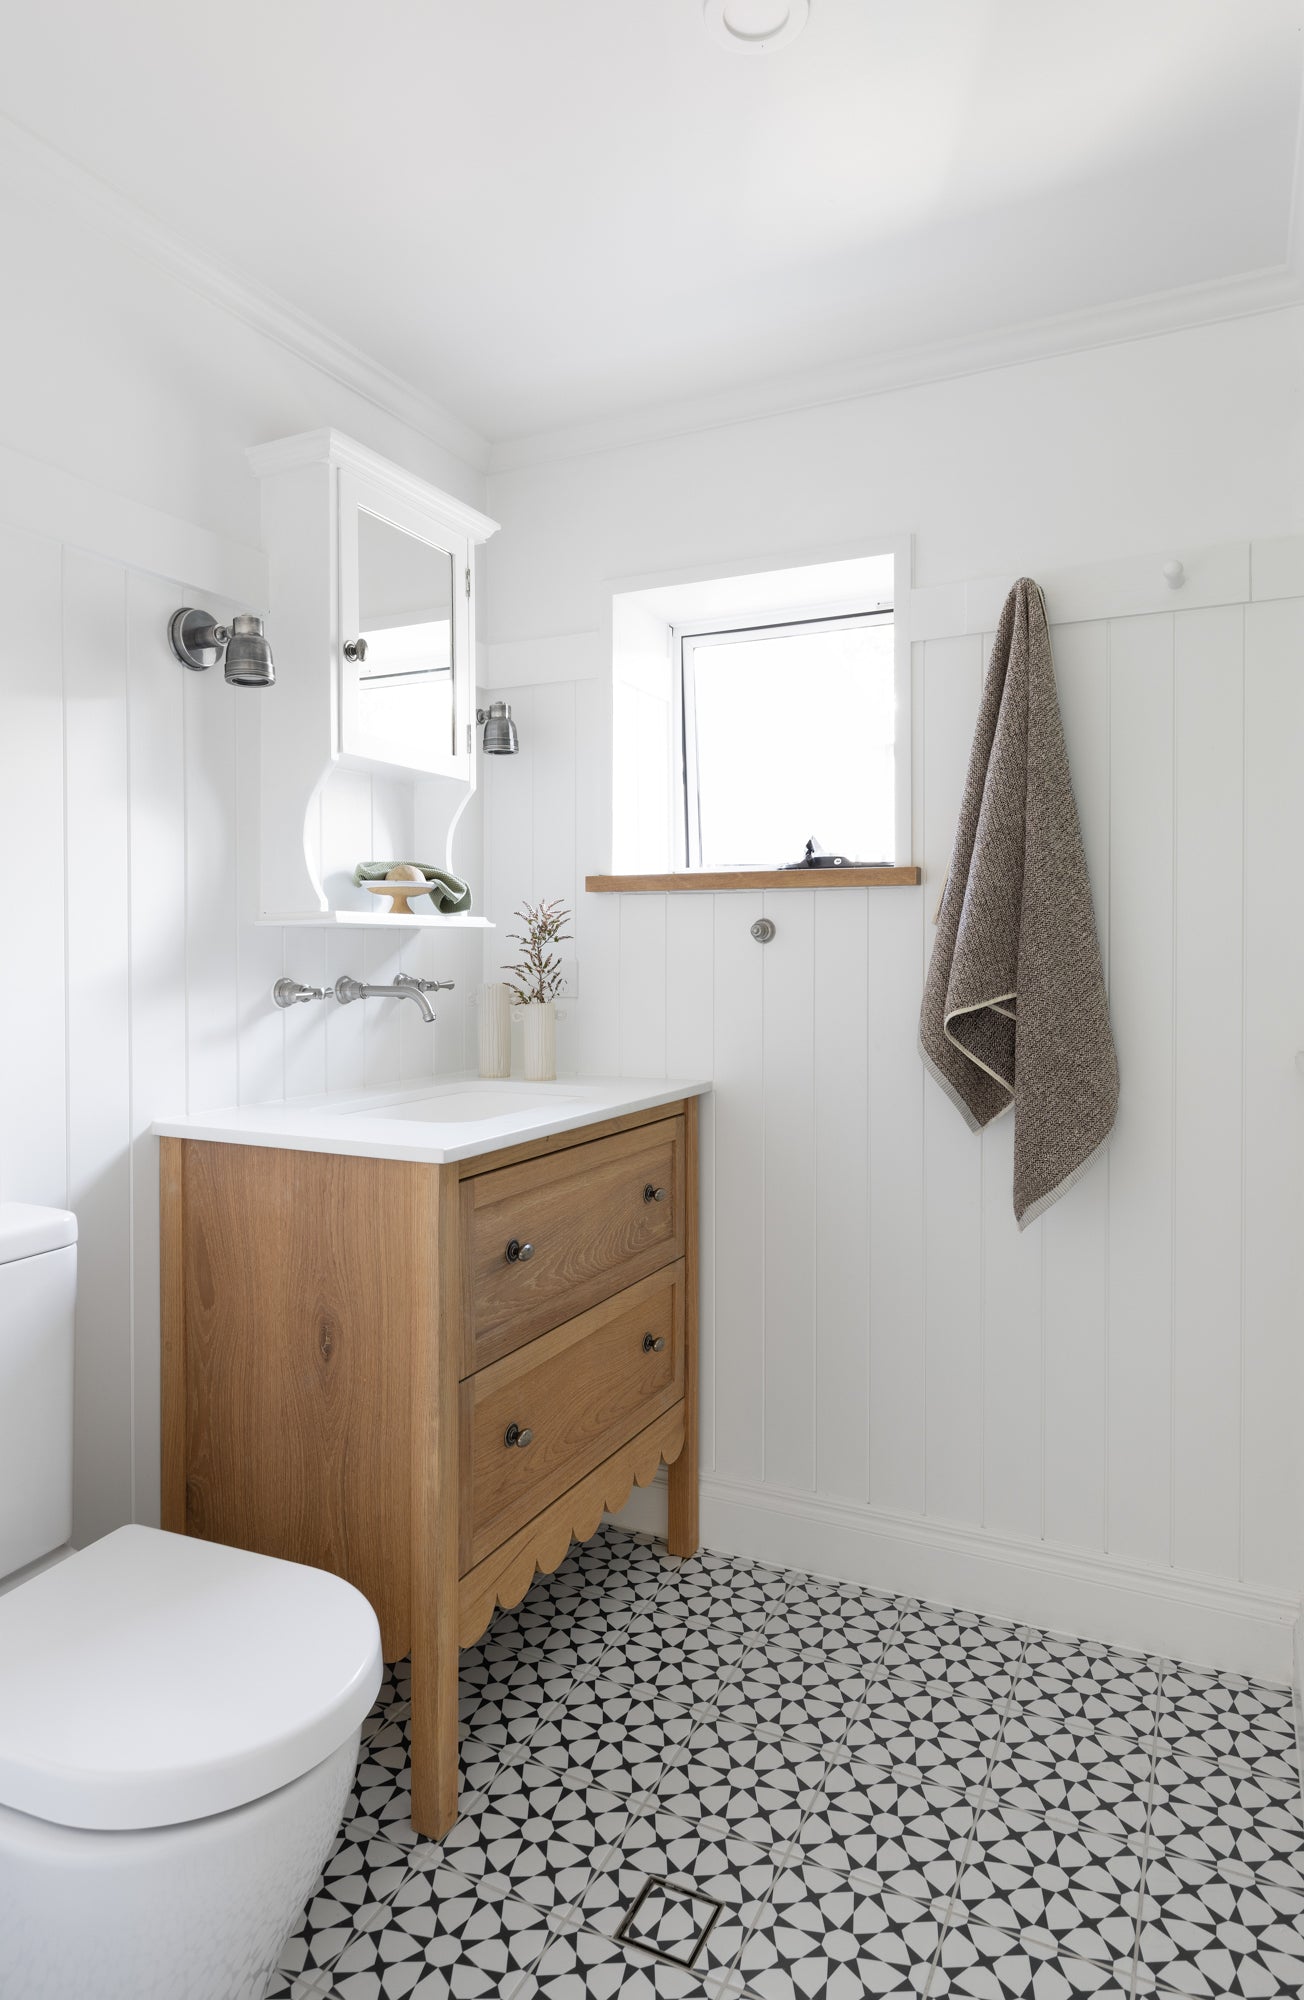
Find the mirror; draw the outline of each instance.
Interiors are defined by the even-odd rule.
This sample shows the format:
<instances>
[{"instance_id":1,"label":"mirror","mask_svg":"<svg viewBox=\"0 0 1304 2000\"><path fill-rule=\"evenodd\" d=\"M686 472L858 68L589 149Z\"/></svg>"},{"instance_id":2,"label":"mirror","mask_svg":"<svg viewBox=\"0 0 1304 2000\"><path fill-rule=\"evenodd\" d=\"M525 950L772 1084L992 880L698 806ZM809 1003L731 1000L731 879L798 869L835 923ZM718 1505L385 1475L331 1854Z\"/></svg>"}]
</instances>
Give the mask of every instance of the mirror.
<instances>
[{"instance_id":1,"label":"mirror","mask_svg":"<svg viewBox=\"0 0 1304 2000\"><path fill-rule=\"evenodd\" d=\"M366 744L391 746L397 761L418 764L455 753L454 621L454 560L452 554L359 507L357 515L358 632L344 637L356 650L357 723Z\"/></svg>"}]
</instances>

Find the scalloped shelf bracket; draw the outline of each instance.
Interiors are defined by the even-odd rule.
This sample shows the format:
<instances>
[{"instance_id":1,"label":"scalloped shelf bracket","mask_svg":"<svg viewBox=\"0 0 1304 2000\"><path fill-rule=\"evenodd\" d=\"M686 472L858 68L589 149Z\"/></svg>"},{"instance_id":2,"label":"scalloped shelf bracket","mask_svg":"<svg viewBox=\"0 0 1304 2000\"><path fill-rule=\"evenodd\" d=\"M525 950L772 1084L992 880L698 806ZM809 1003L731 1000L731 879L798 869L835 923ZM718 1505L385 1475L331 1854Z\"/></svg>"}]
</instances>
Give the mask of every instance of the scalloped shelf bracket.
<instances>
[{"instance_id":1,"label":"scalloped shelf bracket","mask_svg":"<svg viewBox=\"0 0 1304 2000\"><path fill-rule=\"evenodd\" d=\"M574 1541L588 1540L606 1513L617 1511L628 1499L633 1487L650 1484L661 1462L672 1463L684 1449L686 1409L681 1401L561 1496L552 1505L461 1578L459 1588L459 1646L471 1647L487 1628L497 1607L510 1608L523 1600L536 1574L556 1570Z\"/></svg>"}]
</instances>

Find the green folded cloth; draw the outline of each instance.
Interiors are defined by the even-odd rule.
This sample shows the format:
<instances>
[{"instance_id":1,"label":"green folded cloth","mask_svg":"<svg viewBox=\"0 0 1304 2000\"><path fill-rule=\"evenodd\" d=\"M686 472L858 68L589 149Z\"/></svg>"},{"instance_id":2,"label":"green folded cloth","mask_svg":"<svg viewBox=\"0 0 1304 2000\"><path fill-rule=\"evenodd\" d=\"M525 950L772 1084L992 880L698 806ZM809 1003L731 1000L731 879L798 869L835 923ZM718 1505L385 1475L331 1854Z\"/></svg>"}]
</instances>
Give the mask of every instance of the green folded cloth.
<instances>
[{"instance_id":1,"label":"green folded cloth","mask_svg":"<svg viewBox=\"0 0 1304 2000\"><path fill-rule=\"evenodd\" d=\"M470 886L445 870L427 863L402 863L391 861L361 863L356 867L352 878L355 885L384 880L392 868L402 865L418 867L430 884L429 895L437 911L445 915L470 913L472 899ZM400 891L404 885L394 884Z\"/></svg>"}]
</instances>

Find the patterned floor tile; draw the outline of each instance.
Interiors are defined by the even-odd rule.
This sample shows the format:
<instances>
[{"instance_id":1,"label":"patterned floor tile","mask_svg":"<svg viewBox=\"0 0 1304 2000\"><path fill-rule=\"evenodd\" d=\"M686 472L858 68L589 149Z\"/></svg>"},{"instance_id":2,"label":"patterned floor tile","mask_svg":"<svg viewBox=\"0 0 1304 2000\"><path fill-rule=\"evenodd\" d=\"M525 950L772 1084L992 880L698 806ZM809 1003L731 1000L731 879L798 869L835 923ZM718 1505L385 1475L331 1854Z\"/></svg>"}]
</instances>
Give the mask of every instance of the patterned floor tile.
<instances>
[{"instance_id":1,"label":"patterned floor tile","mask_svg":"<svg viewBox=\"0 0 1304 2000\"><path fill-rule=\"evenodd\" d=\"M1146 1872L1146 1908L1141 1928L1140 1964L1159 1987L1198 2000L1215 2000L1215 1996L1295 1996L1304 1990L1304 1896L1264 1881L1235 1883L1196 1863L1172 1856L1149 1861Z\"/></svg>"},{"instance_id":2,"label":"patterned floor tile","mask_svg":"<svg viewBox=\"0 0 1304 2000\"><path fill-rule=\"evenodd\" d=\"M730 1967L775 1877L776 1865L768 1853L732 1834L713 1834L697 1824L662 1810L653 1809L632 1817L618 1839L600 1857L579 1905L585 1925L614 1940L651 1878L685 1888L722 1906L692 1967L702 1979Z\"/></svg>"},{"instance_id":3,"label":"patterned floor tile","mask_svg":"<svg viewBox=\"0 0 1304 2000\"><path fill-rule=\"evenodd\" d=\"M661 1698L687 1705L713 1702L727 1684L737 1681L751 1642L738 1632L717 1635L714 1644L707 1643L706 1634L687 1623L669 1623L660 1631L654 1619L634 1620L602 1658L601 1679L645 1699Z\"/></svg>"},{"instance_id":4,"label":"patterned floor tile","mask_svg":"<svg viewBox=\"0 0 1304 2000\"><path fill-rule=\"evenodd\" d=\"M807 1746L782 1740L763 1739L717 1715L688 1718L687 1741L668 1750L655 1790L663 1807L715 1834L732 1833L765 1849L795 1839L806 1813L821 1799L827 1769L821 1757Z\"/></svg>"},{"instance_id":5,"label":"patterned floor tile","mask_svg":"<svg viewBox=\"0 0 1304 2000\"><path fill-rule=\"evenodd\" d=\"M410 1676L406 1661L386 1667L338 1840L268 1989L269 2000L800 2000L898 1994L905 2000L1068 2000L1136 1991L1136 2000L1265 2000L1304 1992L1304 1828L1289 1691L713 1554L673 1562L656 1543L607 1525L494 1621L461 1661L462 1812L446 1841L423 1840L410 1826ZM613 1935L651 1879L721 1909L699 1960L678 1966ZM647 1892L645 1941L677 1949L690 1938L693 1905L679 1895Z\"/></svg>"},{"instance_id":6,"label":"patterned floor tile","mask_svg":"<svg viewBox=\"0 0 1304 2000\"><path fill-rule=\"evenodd\" d=\"M1153 1761L1150 1750L1133 1739L1088 1736L1075 1738L1073 1754L1051 1764L1022 1745L997 1744L985 1783L998 1809L1058 1815L1061 1823L1105 1834L1123 1840L1146 1833Z\"/></svg>"},{"instance_id":7,"label":"patterned floor tile","mask_svg":"<svg viewBox=\"0 0 1304 2000\"><path fill-rule=\"evenodd\" d=\"M929 1968L942 1936L941 1913L890 1890L872 1890L809 1862L783 1870L756 1913L755 1922L742 1947L737 1969L748 1993L760 2000L862 2000L862 1996L923 1995L927 1988Z\"/></svg>"},{"instance_id":8,"label":"patterned floor tile","mask_svg":"<svg viewBox=\"0 0 1304 2000\"><path fill-rule=\"evenodd\" d=\"M592 1931L583 1930L551 1941L531 1975L504 1994L504 2000L713 2000L713 1992L696 1973L623 1947Z\"/></svg>"},{"instance_id":9,"label":"patterned floor tile","mask_svg":"<svg viewBox=\"0 0 1304 2000\"><path fill-rule=\"evenodd\" d=\"M1252 1874L1284 1887L1304 1892L1304 1812L1297 1784L1256 1775L1245 1779L1224 1768L1192 1759L1161 1756L1156 1767L1151 1833L1166 1853L1214 1866L1230 1876Z\"/></svg>"},{"instance_id":10,"label":"patterned floor tile","mask_svg":"<svg viewBox=\"0 0 1304 2000\"><path fill-rule=\"evenodd\" d=\"M628 1817L628 1802L597 1787L579 1793L559 1781L556 1771L531 1763L496 1771L481 1790L462 1795L458 1821L443 1841L422 1843L409 1855L410 1864L427 1871L444 1865L482 1886L483 1893L515 1897L540 1909L577 1901L590 1875L595 1854L621 1833Z\"/></svg>"},{"instance_id":11,"label":"patterned floor tile","mask_svg":"<svg viewBox=\"0 0 1304 2000\"><path fill-rule=\"evenodd\" d=\"M332 1967L332 2000L447 2000L495 2000L535 1964L551 1937L540 1910L508 1898L486 1896L449 1869L430 1876L413 1876L396 1897L386 1928L352 1938Z\"/></svg>"},{"instance_id":12,"label":"patterned floor tile","mask_svg":"<svg viewBox=\"0 0 1304 2000\"><path fill-rule=\"evenodd\" d=\"M667 1756L684 1752L696 1723L683 1707L664 1700L649 1699L602 1680L596 1686L573 1689L567 1700L546 1711L530 1739L530 1760L557 1772L562 1782L574 1789L586 1790L593 1784L620 1795L657 1788Z\"/></svg>"},{"instance_id":13,"label":"patterned floor tile","mask_svg":"<svg viewBox=\"0 0 1304 2000\"><path fill-rule=\"evenodd\" d=\"M872 1682L843 1739L856 1762L878 1769L893 1769L905 1780L941 1784L959 1792L982 1784L1001 1729L1001 1718L987 1706L920 1683L890 1680Z\"/></svg>"},{"instance_id":14,"label":"patterned floor tile","mask_svg":"<svg viewBox=\"0 0 1304 2000\"><path fill-rule=\"evenodd\" d=\"M959 1920L1017 1934L1026 1944L1112 1967L1118 1980L1126 1987L1136 1947L1139 1901L1145 1864L1141 1855L1121 1843L1086 1829L1067 1831L1029 1813L985 1811L978 1813L973 1837L960 1872L956 1900Z\"/></svg>"},{"instance_id":15,"label":"patterned floor tile","mask_svg":"<svg viewBox=\"0 0 1304 2000\"><path fill-rule=\"evenodd\" d=\"M1112 1969L1091 1961L1073 1958L1033 1939L972 1922L947 1927L929 1987L929 2000L939 1996L972 1996L972 2000L1080 2000L1123 2000L1130 1990L1127 1983L1121 1983Z\"/></svg>"},{"instance_id":16,"label":"patterned floor tile","mask_svg":"<svg viewBox=\"0 0 1304 2000\"><path fill-rule=\"evenodd\" d=\"M804 1860L834 1872L851 1875L865 1888L895 1890L923 1903L952 1894L975 1819L975 1807L959 1795L934 1785L904 1782L896 1771L873 1775L863 1765L830 1765L824 1794L803 1822L797 1841Z\"/></svg>"},{"instance_id":17,"label":"patterned floor tile","mask_svg":"<svg viewBox=\"0 0 1304 2000\"><path fill-rule=\"evenodd\" d=\"M844 1740L853 1712L864 1696L867 1680L863 1668L844 1668L824 1662L807 1663L791 1658L772 1660L760 1646L745 1657L736 1680L721 1680L714 1701L724 1718L762 1735L779 1736L817 1748Z\"/></svg>"}]
</instances>

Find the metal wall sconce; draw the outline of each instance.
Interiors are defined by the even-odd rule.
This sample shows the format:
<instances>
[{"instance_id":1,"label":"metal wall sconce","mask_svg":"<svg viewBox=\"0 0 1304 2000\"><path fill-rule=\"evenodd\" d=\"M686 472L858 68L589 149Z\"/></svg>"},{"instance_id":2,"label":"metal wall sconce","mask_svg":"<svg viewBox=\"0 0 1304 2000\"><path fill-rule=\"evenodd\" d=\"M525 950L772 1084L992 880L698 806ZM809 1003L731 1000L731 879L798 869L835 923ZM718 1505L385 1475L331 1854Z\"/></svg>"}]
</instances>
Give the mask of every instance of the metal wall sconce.
<instances>
[{"instance_id":1,"label":"metal wall sconce","mask_svg":"<svg viewBox=\"0 0 1304 2000\"><path fill-rule=\"evenodd\" d=\"M271 649L264 635L262 618L247 614L236 615L229 626L220 625L206 612L185 606L174 613L169 624L169 640L175 656L188 670L203 671L223 660L226 682L237 686L268 687L275 683L275 673Z\"/></svg>"},{"instance_id":2,"label":"metal wall sconce","mask_svg":"<svg viewBox=\"0 0 1304 2000\"><path fill-rule=\"evenodd\" d=\"M484 725L482 743L484 751L489 754L516 754L519 749L518 730L512 719L510 706L502 701L493 701L487 710L478 707L475 720Z\"/></svg>"}]
</instances>

